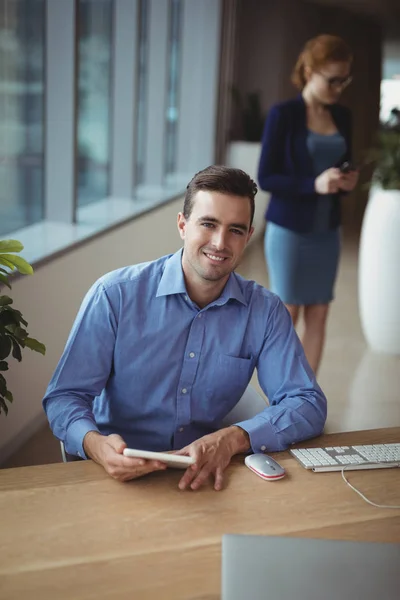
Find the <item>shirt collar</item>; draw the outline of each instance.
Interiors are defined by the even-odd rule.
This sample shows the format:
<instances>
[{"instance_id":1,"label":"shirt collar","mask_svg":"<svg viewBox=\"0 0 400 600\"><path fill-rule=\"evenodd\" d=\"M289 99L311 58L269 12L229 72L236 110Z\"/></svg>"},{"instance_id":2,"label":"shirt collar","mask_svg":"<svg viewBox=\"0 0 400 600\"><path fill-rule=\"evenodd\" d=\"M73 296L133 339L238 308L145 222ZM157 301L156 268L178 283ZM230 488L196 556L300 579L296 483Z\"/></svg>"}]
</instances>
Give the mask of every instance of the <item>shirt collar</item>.
<instances>
[{"instance_id":1,"label":"shirt collar","mask_svg":"<svg viewBox=\"0 0 400 600\"><path fill-rule=\"evenodd\" d=\"M181 262L183 249L180 249L167 260L162 276L157 289L156 297L178 294L187 294ZM235 273L231 273L229 278L219 298L214 301L215 304L220 305L225 304L230 299L234 299L246 306L247 304L240 285Z\"/></svg>"}]
</instances>

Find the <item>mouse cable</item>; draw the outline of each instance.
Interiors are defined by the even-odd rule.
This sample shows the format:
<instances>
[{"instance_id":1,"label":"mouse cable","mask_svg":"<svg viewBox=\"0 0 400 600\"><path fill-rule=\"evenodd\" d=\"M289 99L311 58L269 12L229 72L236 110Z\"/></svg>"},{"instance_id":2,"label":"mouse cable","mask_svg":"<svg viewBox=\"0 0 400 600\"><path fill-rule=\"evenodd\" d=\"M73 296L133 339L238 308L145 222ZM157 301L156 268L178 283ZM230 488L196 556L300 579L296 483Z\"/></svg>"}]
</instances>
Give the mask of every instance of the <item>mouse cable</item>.
<instances>
[{"instance_id":1,"label":"mouse cable","mask_svg":"<svg viewBox=\"0 0 400 600\"><path fill-rule=\"evenodd\" d=\"M400 509L400 505L383 505L377 504L370 500L346 479L344 472L347 467L343 467L341 470L341 475L346 484L354 491L364 500L371 505L379 508L390 509ZM396 466L400 467L400 463Z\"/></svg>"}]
</instances>

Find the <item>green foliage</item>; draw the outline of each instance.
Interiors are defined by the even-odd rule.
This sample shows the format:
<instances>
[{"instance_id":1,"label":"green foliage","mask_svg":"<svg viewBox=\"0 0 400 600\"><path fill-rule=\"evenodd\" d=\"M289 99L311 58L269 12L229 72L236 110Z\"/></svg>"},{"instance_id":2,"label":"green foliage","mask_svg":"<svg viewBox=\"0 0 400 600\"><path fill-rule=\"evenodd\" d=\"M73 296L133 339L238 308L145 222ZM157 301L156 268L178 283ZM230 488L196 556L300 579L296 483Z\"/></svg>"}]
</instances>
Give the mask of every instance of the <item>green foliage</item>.
<instances>
[{"instance_id":1,"label":"green foliage","mask_svg":"<svg viewBox=\"0 0 400 600\"><path fill-rule=\"evenodd\" d=\"M384 127L378 132L377 141L375 145L370 151L368 155L367 163L372 163L374 166L374 173L371 181L371 185L377 184L385 190L400 190L400 129L397 127Z\"/></svg>"},{"instance_id":2,"label":"green foliage","mask_svg":"<svg viewBox=\"0 0 400 600\"><path fill-rule=\"evenodd\" d=\"M2 373L8 370L8 363L7 359L10 355L20 362L22 358L22 349L27 347L44 355L46 350L45 346L34 338L30 337L26 328L28 324L20 311L12 307L13 299L7 295L0 295L0 412L8 413L8 407L7 402L13 402L13 394L8 390L6 379ZM10 272L17 270L22 274L28 275L33 274L32 266L21 257L14 254L23 250L23 245L18 240L0 240L0 283L11 289L9 278Z\"/></svg>"},{"instance_id":3,"label":"green foliage","mask_svg":"<svg viewBox=\"0 0 400 600\"><path fill-rule=\"evenodd\" d=\"M266 117L261 108L260 93L258 92L254 92L248 93L243 96L235 86L232 86L231 90L234 102L237 108L240 117L241 131L241 139L251 142L260 142L262 136L265 119Z\"/></svg>"}]
</instances>

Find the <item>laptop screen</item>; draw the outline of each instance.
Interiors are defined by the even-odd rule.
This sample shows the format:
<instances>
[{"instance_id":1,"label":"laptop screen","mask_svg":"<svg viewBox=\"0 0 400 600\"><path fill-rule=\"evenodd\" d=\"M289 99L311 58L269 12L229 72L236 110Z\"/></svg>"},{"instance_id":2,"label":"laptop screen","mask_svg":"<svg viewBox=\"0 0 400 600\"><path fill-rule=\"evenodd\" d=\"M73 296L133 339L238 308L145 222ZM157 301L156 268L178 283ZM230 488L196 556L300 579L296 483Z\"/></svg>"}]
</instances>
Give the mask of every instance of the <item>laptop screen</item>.
<instances>
[{"instance_id":1,"label":"laptop screen","mask_svg":"<svg viewBox=\"0 0 400 600\"><path fill-rule=\"evenodd\" d=\"M222 600L400 600L400 544L313 539L268 536L224 535L222 541Z\"/></svg>"}]
</instances>

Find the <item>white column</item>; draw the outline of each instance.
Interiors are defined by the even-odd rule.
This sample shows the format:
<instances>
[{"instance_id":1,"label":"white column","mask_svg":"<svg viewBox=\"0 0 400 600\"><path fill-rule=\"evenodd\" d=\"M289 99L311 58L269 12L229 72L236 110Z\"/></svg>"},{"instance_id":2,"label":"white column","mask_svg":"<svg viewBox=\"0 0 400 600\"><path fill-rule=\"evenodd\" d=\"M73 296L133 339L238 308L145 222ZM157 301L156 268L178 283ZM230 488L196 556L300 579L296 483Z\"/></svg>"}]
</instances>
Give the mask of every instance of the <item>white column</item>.
<instances>
[{"instance_id":1,"label":"white column","mask_svg":"<svg viewBox=\"0 0 400 600\"><path fill-rule=\"evenodd\" d=\"M192 175L197 171L213 163L215 155L216 122L221 24L221 0L185 0L184 4L180 104L178 128L178 152L177 169L179 173Z\"/></svg>"},{"instance_id":2,"label":"white column","mask_svg":"<svg viewBox=\"0 0 400 600\"><path fill-rule=\"evenodd\" d=\"M168 13L169 3L165 0L147 0L150 4L149 43L148 66L149 77L148 82L148 89L147 132L144 185L154 187L162 186L164 177L164 152L166 96L167 90L167 63L166 59L168 43Z\"/></svg>"},{"instance_id":3,"label":"white column","mask_svg":"<svg viewBox=\"0 0 400 600\"><path fill-rule=\"evenodd\" d=\"M115 11L113 43L113 66L112 107L111 177L110 194L114 197L132 198L134 183L133 179L134 167L134 128L136 88L136 56L138 24L138 0L114 0Z\"/></svg>"},{"instance_id":4,"label":"white column","mask_svg":"<svg viewBox=\"0 0 400 600\"><path fill-rule=\"evenodd\" d=\"M48 220L70 223L74 221L75 205L75 120L76 116L75 83L76 79L75 68L76 63L75 18L75 1L52 0L47 2L46 31L46 70L45 91L46 121L45 136L45 217Z\"/></svg>"}]
</instances>

